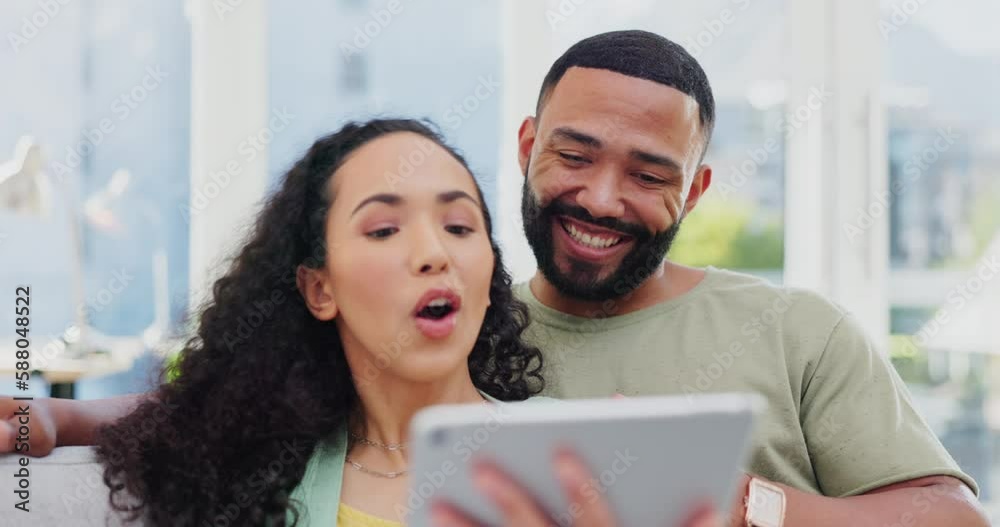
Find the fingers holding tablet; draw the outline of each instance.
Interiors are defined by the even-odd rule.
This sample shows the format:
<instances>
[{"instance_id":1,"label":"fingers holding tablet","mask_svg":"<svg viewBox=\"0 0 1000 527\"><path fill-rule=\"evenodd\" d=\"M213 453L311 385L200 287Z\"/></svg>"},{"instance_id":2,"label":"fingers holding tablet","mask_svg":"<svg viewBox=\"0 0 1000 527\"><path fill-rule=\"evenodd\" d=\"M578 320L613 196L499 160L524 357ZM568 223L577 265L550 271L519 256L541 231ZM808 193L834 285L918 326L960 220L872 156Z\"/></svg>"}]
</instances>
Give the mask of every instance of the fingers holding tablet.
<instances>
[{"instance_id":1,"label":"fingers holding tablet","mask_svg":"<svg viewBox=\"0 0 1000 527\"><path fill-rule=\"evenodd\" d=\"M678 527L725 527L726 525L717 512L712 508L710 504L705 505L695 509L691 516Z\"/></svg>"},{"instance_id":2,"label":"fingers holding tablet","mask_svg":"<svg viewBox=\"0 0 1000 527\"><path fill-rule=\"evenodd\" d=\"M559 450L553 460L553 468L570 504L568 512L571 527L613 527L618 525L608 503L599 493L595 484L596 480L579 457L568 449ZM527 491L492 462L481 462L476 465L473 481L478 490L490 499L503 514L503 525L507 527L549 527L553 522ZM479 527L483 526L447 502L438 502L433 505L432 520L434 527ZM709 503L695 508L688 518L675 527L726 527L723 521Z\"/></svg>"},{"instance_id":3,"label":"fingers holding tablet","mask_svg":"<svg viewBox=\"0 0 1000 527\"><path fill-rule=\"evenodd\" d=\"M560 449L554 457L552 467L570 505L567 511L573 527L613 527L617 525L609 505L597 489L594 478L584 463L569 449ZM504 526L533 527L548 527L554 523L533 498L531 493L491 462L483 461L476 464L473 481L477 489L489 499L502 514ZM480 525L450 504L437 503L432 514L435 527L471 527Z\"/></svg>"},{"instance_id":4,"label":"fingers holding tablet","mask_svg":"<svg viewBox=\"0 0 1000 527\"><path fill-rule=\"evenodd\" d=\"M504 526L547 527L552 523L533 499L530 494L492 462L478 462L473 470L473 482L478 491L494 504L502 516ZM461 527L481 526L481 524L471 519L455 507L445 503L435 504L433 516L435 526Z\"/></svg>"},{"instance_id":5,"label":"fingers holding tablet","mask_svg":"<svg viewBox=\"0 0 1000 527\"><path fill-rule=\"evenodd\" d=\"M583 527L611 526L616 525L610 506L598 490L596 485L597 481L581 459L568 449L560 449L555 456L554 467L557 476L570 504L568 512L571 518L575 520L573 525Z\"/></svg>"}]
</instances>

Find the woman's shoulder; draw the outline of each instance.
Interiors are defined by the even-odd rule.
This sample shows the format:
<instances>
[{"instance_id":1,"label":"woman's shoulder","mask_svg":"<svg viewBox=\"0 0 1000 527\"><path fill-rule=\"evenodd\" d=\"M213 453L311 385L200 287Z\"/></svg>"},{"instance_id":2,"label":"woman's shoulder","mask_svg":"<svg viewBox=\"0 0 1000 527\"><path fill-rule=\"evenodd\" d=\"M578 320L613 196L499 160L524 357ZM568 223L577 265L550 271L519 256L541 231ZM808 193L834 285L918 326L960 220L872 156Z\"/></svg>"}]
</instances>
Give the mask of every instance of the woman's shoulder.
<instances>
[{"instance_id":1,"label":"woman's shoulder","mask_svg":"<svg viewBox=\"0 0 1000 527\"><path fill-rule=\"evenodd\" d=\"M305 472L298 486L293 490L291 498L300 504L304 517L298 524L307 526L314 524L313 518L330 518L337 513L343 476L343 471L347 449L347 434L345 430L339 430L318 443L309 458ZM337 499L330 498L336 495Z\"/></svg>"}]
</instances>

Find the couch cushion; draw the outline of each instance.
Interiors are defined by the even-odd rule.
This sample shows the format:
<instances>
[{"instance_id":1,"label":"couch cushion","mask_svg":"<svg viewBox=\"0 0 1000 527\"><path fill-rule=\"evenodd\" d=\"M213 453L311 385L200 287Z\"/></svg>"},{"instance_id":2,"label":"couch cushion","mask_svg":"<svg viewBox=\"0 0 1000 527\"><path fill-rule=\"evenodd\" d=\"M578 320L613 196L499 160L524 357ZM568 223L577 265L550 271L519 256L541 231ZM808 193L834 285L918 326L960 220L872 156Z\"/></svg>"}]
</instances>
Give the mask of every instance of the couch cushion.
<instances>
[{"instance_id":1,"label":"couch cushion","mask_svg":"<svg viewBox=\"0 0 1000 527\"><path fill-rule=\"evenodd\" d=\"M111 510L108 500L108 489L102 481L103 467L96 460L92 447L58 447L48 456L41 458L28 457L29 485L29 501L27 505L30 512L23 512L14 507L21 500L13 491L19 483L15 475L21 468L20 463L21 455L0 455L0 489L4 489L0 494L0 526L54 526L66 527L85 526L126 525L121 515Z\"/></svg>"}]
</instances>

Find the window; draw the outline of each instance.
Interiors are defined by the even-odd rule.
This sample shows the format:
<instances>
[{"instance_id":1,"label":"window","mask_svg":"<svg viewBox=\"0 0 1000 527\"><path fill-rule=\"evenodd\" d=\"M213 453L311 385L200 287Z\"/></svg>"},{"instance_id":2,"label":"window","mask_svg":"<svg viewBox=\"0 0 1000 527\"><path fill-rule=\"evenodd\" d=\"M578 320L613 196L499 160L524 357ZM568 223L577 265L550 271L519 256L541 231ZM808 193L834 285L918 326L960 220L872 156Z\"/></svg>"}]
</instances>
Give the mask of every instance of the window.
<instances>
[{"instance_id":1,"label":"window","mask_svg":"<svg viewBox=\"0 0 1000 527\"><path fill-rule=\"evenodd\" d=\"M270 102L272 108L286 108L297 117L287 131L277 134L271 146L270 173L281 175L314 139L338 128L346 119L362 119L382 115L399 115L430 119L438 125L446 139L464 153L479 181L491 209L495 204L500 108L503 86L501 77L499 3L449 0L422 5L399 2L373 3L370 10L349 9L344 3L306 2L296 5L272 5L268 21L270 34ZM313 60L291 60L287 57L334 57L330 69L317 68ZM444 26L448 31L428 30Z\"/></svg>"},{"instance_id":2,"label":"window","mask_svg":"<svg viewBox=\"0 0 1000 527\"><path fill-rule=\"evenodd\" d=\"M43 154L43 176L51 186L48 217L17 215L0 210L3 254L21 254L16 263L0 265L0 280L6 289L16 282L32 285L34 344L40 349L63 336L74 323L84 322L101 334L140 339L146 330L161 331L183 316L187 301L188 228L178 209L188 202L190 85L189 28L179 3L133 5L127 2L52 3L55 14L34 4L2 4L0 12L16 39L0 47L0 66L7 80L0 89L0 164L10 159L19 140L31 136ZM77 397L92 398L134 389L133 381L146 381L146 367L78 385ZM3 333L14 327L8 313L2 314ZM100 351L96 341L88 352ZM79 300L83 309L72 308Z\"/></svg>"},{"instance_id":3,"label":"window","mask_svg":"<svg viewBox=\"0 0 1000 527\"><path fill-rule=\"evenodd\" d=\"M995 508L1000 501L1000 391L996 321L1000 319L1000 283L991 267L1000 254L1000 105L995 96L1000 85L1000 45L991 20L1000 15L1000 8L994 1L962 0L943 4L896 1L882 1L883 34L887 48L884 101L889 127L888 150L891 195L890 218L890 313L894 363L910 387L915 400L948 449L981 486L981 500Z\"/></svg>"},{"instance_id":4,"label":"window","mask_svg":"<svg viewBox=\"0 0 1000 527\"><path fill-rule=\"evenodd\" d=\"M340 77L341 89L345 95L356 95L366 93L368 86L368 76L366 56L360 53L351 57L343 63Z\"/></svg>"}]
</instances>

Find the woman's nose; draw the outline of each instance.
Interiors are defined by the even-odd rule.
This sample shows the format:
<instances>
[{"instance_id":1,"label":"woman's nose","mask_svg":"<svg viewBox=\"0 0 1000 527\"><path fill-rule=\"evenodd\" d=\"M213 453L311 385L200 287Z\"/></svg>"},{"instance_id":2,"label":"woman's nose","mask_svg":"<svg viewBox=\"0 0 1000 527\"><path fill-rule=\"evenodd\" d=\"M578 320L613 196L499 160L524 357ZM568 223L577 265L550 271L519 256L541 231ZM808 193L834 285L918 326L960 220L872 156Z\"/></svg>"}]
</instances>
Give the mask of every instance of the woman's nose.
<instances>
[{"instance_id":1,"label":"woman's nose","mask_svg":"<svg viewBox=\"0 0 1000 527\"><path fill-rule=\"evenodd\" d=\"M431 229L420 229L420 234L416 236L413 242L412 259L412 268L416 274L435 274L443 272L448 269L449 261L449 256L439 236Z\"/></svg>"},{"instance_id":2,"label":"woman's nose","mask_svg":"<svg viewBox=\"0 0 1000 527\"><path fill-rule=\"evenodd\" d=\"M442 272L447 269L447 262L443 260L434 260L436 261L429 262L422 264L419 270L419 274L434 274Z\"/></svg>"}]
</instances>

